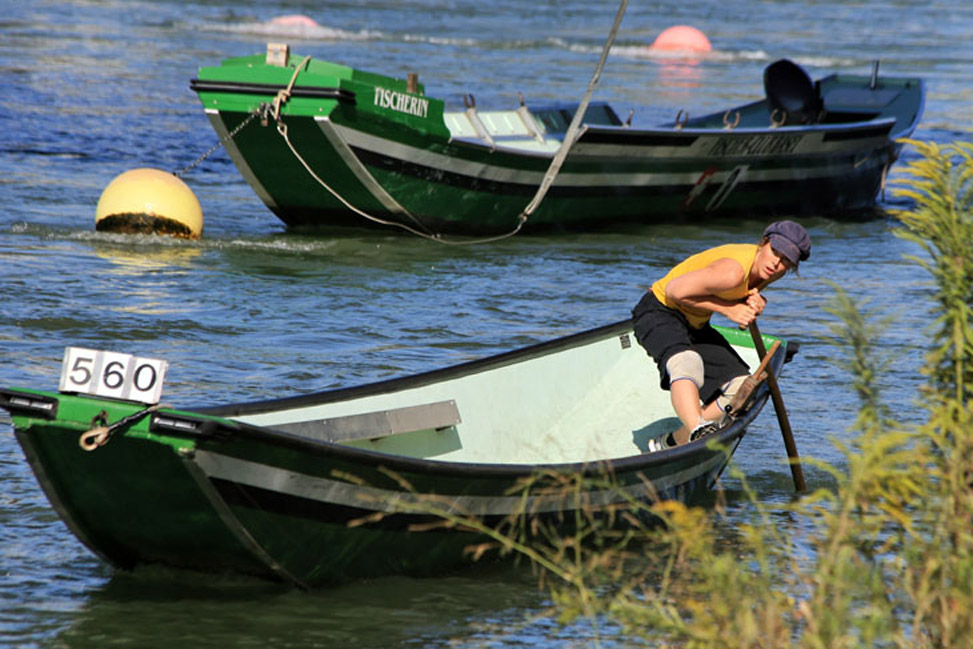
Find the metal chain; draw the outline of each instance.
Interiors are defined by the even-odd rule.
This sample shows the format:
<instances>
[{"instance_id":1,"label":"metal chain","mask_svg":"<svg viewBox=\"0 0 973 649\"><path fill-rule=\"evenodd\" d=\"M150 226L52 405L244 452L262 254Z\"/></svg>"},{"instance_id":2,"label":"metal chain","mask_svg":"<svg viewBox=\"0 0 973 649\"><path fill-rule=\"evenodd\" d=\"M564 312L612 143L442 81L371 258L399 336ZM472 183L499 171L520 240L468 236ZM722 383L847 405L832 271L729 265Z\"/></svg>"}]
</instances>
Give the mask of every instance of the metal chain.
<instances>
[{"instance_id":1,"label":"metal chain","mask_svg":"<svg viewBox=\"0 0 973 649\"><path fill-rule=\"evenodd\" d=\"M209 157L218 149L223 146L235 137L235 135L257 117L266 112L265 104L261 104L261 106L256 109L242 122L203 154L186 166L177 171L173 172L173 175L179 178L197 166Z\"/></svg>"}]
</instances>

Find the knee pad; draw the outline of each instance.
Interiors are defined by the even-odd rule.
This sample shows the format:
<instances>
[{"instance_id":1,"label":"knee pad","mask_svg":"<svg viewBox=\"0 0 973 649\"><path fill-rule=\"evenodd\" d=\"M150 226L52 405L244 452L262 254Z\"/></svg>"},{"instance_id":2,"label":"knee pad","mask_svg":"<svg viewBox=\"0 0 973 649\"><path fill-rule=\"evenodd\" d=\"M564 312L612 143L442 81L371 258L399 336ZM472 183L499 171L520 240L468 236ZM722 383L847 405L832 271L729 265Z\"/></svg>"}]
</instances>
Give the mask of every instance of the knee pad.
<instances>
[{"instance_id":1,"label":"knee pad","mask_svg":"<svg viewBox=\"0 0 973 649\"><path fill-rule=\"evenodd\" d=\"M716 398L721 411L726 412L743 382L747 379L749 375L742 375L736 377L725 383L721 388L722 394Z\"/></svg>"},{"instance_id":2,"label":"knee pad","mask_svg":"<svg viewBox=\"0 0 973 649\"><path fill-rule=\"evenodd\" d=\"M687 379L693 381L698 388L702 387L704 380L704 370L703 359L696 351L690 350L686 350L675 354L668 359L666 363L666 368L669 378L669 383L671 384L678 380Z\"/></svg>"}]
</instances>

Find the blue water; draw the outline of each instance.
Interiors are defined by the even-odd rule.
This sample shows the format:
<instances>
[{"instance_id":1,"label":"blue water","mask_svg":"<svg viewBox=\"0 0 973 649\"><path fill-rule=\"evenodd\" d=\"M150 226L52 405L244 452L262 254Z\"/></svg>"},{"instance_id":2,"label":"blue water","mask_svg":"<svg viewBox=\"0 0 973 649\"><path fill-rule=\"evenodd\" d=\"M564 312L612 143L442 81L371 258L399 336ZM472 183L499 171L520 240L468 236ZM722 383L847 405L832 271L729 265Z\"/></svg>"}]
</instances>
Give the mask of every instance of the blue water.
<instances>
[{"instance_id":1,"label":"blue water","mask_svg":"<svg viewBox=\"0 0 973 649\"><path fill-rule=\"evenodd\" d=\"M763 222L633 227L595 234L521 236L498 243L456 248L402 236L358 232L290 234L249 189L221 149L185 177L205 210L205 236L198 242L94 233L94 210L100 193L113 177L136 166L183 169L217 141L188 83L198 68L226 57L261 53L267 41L288 41L295 52L399 76L417 71L428 92L460 108L463 94L473 92L481 108L513 107L521 91L528 101L577 100L583 94L618 6L613 3L432 0L311 3L142 1L0 2L0 282L0 386L56 387L64 346L89 346L169 360L165 400L185 406L284 395L402 375L506 350L627 317L643 288L681 257L718 242L755 240ZM0 415L0 647L209 646L473 647L588 646L592 631L583 625L563 629L533 616L547 604L528 570L495 565L434 579L388 578L307 594L244 579L200 577L154 569L118 574L98 560L61 524L29 471L4 413ZM833 71L868 73L878 58L882 73L923 76L928 82L927 106L917 138L942 142L971 139L973 124L973 6L964 0L713 2L631 3L596 95L645 125L673 120L681 108L700 115L760 95L762 67L780 56L792 57L816 76ZM847 435L857 407L834 348L824 340L834 319L823 310L837 280L868 308L895 319L877 343L879 353L896 357L883 381L886 397L904 419L918 420L918 370L931 320L928 277L904 256L918 251L892 234L890 218L847 222L815 217L806 222L816 245L800 276L773 286L761 328L801 343L801 351L781 382L801 454L840 462L830 439ZM775 419L768 407L738 451L737 462L767 502L785 502L792 489ZM654 58L643 49L664 27L682 23L704 30L716 53L696 63ZM274 16L305 13L320 25L306 32L288 32L268 24ZM731 517L747 515L733 480L726 480ZM808 468L810 485L825 478Z\"/></svg>"}]
</instances>

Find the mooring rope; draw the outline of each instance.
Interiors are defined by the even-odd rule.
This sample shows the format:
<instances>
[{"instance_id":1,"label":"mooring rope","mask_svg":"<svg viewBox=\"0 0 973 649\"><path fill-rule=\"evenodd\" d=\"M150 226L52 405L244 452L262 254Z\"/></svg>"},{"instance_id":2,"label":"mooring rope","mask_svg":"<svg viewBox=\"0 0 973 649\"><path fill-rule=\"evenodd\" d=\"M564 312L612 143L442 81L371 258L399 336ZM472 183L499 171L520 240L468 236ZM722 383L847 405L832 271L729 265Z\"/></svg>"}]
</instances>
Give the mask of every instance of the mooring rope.
<instances>
[{"instance_id":1,"label":"mooring rope","mask_svg":"<svg viewBox=\"0 0 973 649\"><path fill-rule=\"evenodd\" d=\"M557 176L576 138L595 88L599 80L628 5L628 0L622 0L608 37L602 49L598 64L561 143L533 198L519 215L516 226L509 232L495 236L470 239L445 239L442 235L433 233L413 214L404 208L402 212L426 232L422 232L404 223L383 219L367 213L354 206L319 176L299 153L289 138L287 127L279 113L282 103L286 102L301 67L305 65L310 57L305 58L295 71L287 90L280 92L274 102L274 114L278 131L293 154L311 176L349 210L366 219L379 224L401 228L420 237L448 245L466 245L493 242L512 237L520 231L529 218L540 206Z\"/></svg>"},{"instance_id":2,"label":"mooring rope","mask_svg":"<svg viewBox=\"0 0 973 649\"><path fill-rule=\"evenodd\" d=\"M551 164L535 196L522 213L520 218L524 221L537 209L545 197L548 190L553 183L577 135L595 87L599 80L627 7L628 0L622 0L607 40L604 46L597 66L584 95L574 115L560 147Z\"/></svg>"},{"instance_id":3,"label":"mooring rope","mask_svg":"<svg viewBox=\"0 0 973 649\"><path fill-rule=\"evenodd\" d=\"M470 239L446 239L442 235L433 232L408 210L402 208L403 214L413 221L417 227L413 227L405 223L383 219L367 213L353 205L314 171L290 140L287 128L280 111L290 98L299 73L308 66L312 57L306 56L296 67L287 86L279 91L270 105L262 104L243 121L206 152L191 163L172 174L180 177L195 167L231 140L258 115L267 120L271 111L277 130L293 154L313 179L350 211L377 224L399 228L426 239L448 245L465 245L495 242L511 237L519 232L532 214L538 209L558 175L582 125L583 118L601 74L627 8L628 0L621 0L611 30L603 47L597 66L563 139L534 196L517 218L517 223L513 229L500 235Z\"/></svg>"},{"instance_id":4,"label":"mooring rope","mask_svg":"<svg viewBox=\"0 0 973 649\"><path fill-rule=\"evenodd\" d=\"M309 61L311 57L307 56L296 68L288 86L278 93L270 107L263 104L254 110L239 124L225 136L221 137L213 146L186 166L176 171L171 172L175 177L180 178L207 159L217 150L228 143L245 127L258 116L267 119L269 108L273 108L275 121L279 116L280 106L290 98L298 73Z\"/></svg>"},{"instance_id":5,"label":"mooring rope","mask_svg":"<svg viewBox=\"0 0 973 649\"><path fill-rule=\"evenodd\" d=\"M107 425L107 414L104 410L91 421L92 428L81 435L79 439L79 446L86 451L92 451L106 444L114 433L120 428L134 424L153 412L167 406L156 404L121 419L112 424ZM101 426L94 426L100 422Z\"/></svg>"},{"instance_id":6,"label":"mooring rope","mask_svg":"<svg viewBox=\"0 0 973 649\"><path fill-rule=\"evenodd\" d=\"M418 226L424 228L428 232L421 232L404 223L386 220L367 213L353 205L334 189L316 173L296 149L289 137L287 126L282 119L277 124L277 130L283 138L288 147L312 178L330 193L348 209L366 219L379 224L399 227L419 236L431 239L438 240L437 235L430 233L420 221L405 209L404 213L415 221Z\"/></svg>"},{"instance_id":7,"label":"mooring rope","mask_svg":"<svg viewBox=\"0 0 973 649\"><path fill-rule=\"evenodd\" d=\"M508 238L520 231L527 217L521 217L516 227L511 231L497 236L463 240L444 239L442 235L433 232L414 215L403 207L401 212L415 223L417 227L426 231L421 231L405 223L383 219L368 213L355 206L317 174L310 165L298 151L290 139L287 125L279 115L279 105L275 104L275 113L277 124L277 130L292 153L313 179L349 210L367 220L382 225L400 228L415 235L429 240L448 245L465 245L492 242ZM296 71L291 84L297 76ZM282 97L283 90L277 97Z\"/></svg>"},{"instance_id":8,"label":"mooring rope","mask_svg":"<svg viewBox=\"0 0 973 649\"><path fill-rule=\"evenodd\" d=\"M289 83L286 88L278 92L273 102L273 117L275 121L279 121L280 117L280 112L281 106L289 100L298 75L302 68L306 68L311 59L309 54L296 66Z\"/></svg>"}]
</instances>

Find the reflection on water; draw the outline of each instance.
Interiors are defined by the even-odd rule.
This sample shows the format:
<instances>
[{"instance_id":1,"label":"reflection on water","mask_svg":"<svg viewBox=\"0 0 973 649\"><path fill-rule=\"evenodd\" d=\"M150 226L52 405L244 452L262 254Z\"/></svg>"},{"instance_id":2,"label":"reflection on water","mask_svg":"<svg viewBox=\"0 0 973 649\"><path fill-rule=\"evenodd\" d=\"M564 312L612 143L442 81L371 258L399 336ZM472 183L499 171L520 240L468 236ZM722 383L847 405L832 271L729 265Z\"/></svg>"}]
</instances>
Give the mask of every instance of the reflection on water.
<instances>
[{"instance_id":1,"label":"reflection on water","mask_svg":"<svg viewBox=\"0 0 973 649\"><path fill-rule=\"evenodd\" d=\"M698 61L686 60L668 60L660 62L656 92L668 102L678 105L686 105L686 102L692 98L693 91L701 86L704 81L704 76L698 65ZM674 126L683 122L691 117L687 108L680 108L672 122Z\"/></svg>"},{"instance_id":2,"label":"reflection on water","mask_svg":"<svg viewBox=\"0 0 973 649\"><path fill-rule=\"evenodd\" d=\"M111 638L113 644L151 649L176 646L209 647L287 647L301 648L321 646L386 648L392 646L450 647L479 632L514 639L532 631L531 615L542 603L530 571L506 565L482 565L457 575L433 579L390 577L306 593L246 577L208 576L170 571L163 568L143 568L131 573L118 573L92 591L69 623L56 630L58 646L86 646L95 638ZM122 620L138 620L138 624L122 624Z\"/></svg>"},{"instance_id":3,"label":"reflection on water","mask_svg":"<svg viewBox=\"0 0 973 649\"><path fill-rule=\"evenodd\" d=\"M93 241L93 250L96 256L113 264L112 272L122 275L135 275L173 268L189 268L202 252L200 246L182 240L150 235L106 235L112 238L105 242L99 240Z\"/></svg>"}]
</instances>

